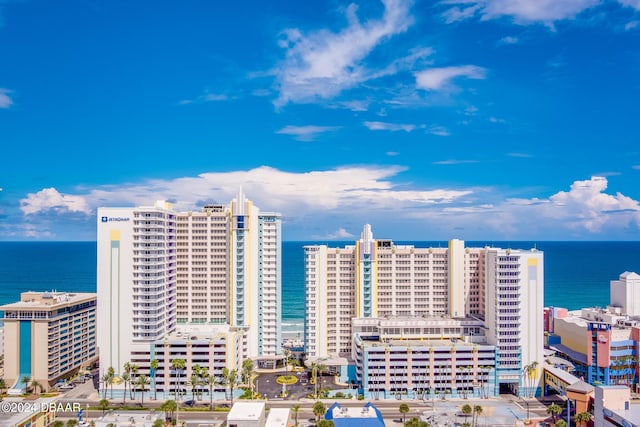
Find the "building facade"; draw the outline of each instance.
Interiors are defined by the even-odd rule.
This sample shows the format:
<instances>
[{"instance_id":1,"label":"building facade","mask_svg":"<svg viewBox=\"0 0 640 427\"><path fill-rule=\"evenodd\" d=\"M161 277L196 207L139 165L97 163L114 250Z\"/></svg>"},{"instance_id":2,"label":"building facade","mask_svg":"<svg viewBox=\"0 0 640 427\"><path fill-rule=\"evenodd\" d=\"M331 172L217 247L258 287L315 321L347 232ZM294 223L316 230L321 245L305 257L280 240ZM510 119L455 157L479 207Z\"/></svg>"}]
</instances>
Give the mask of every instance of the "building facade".
<instances>
[{"instance_id":1,"label":"building facade","mask_svg":"<svg viewBox=\"0 0 640 427\"><path fill-rule=\"evenodd\" d=\"M432 318L394 318L388 319L366 318L353 319L354 336L353 341L357 380L362 387L362 394L368 398L389 398L406 396L410 398L426 400L448 397L492 397L498 394L495 380L496 347L488 344L486 339L481 333L483 322L477 319L449 319L436 317Z\"/></svg>"},{"instance_id":2,"label":"building facade","mask_svg":"<svg viewBox=\"0 0 640 427\"><path fill-rule=\"evenodd\" d=\"M235 341L239 340L239 350L226 353L235 355L225 365L232 369L240 366L242 359L236 364L230 363L238 357L258 359L275 357L280 353L281 339L281 218L279 214L262 212L240 191L228 206L217 204L206 205L201 211L176 212L166 202L157 202L153 207L121 208L100 208L98 212L98 285L99 329L98 336L102 375L112 366L118 375L126 362L141 361L141 355L151 355L154 344L177 334L177 326L204 325L229 326ZM131 318L132 322L122 321Z\"/></svg>"},{"instance_id":3,"label":"building facade","mask_svg":"<svg viewBox=\"0 0 640 427\"><path fill-rule=\"evenodd\" d=\"M536 368L543 360L543 298L544 278L543 253L536 250L516 250L487 247L479 248L466 248L462 240L451 240L446 248L419 248L409 245L396 245L390 240L374 240L370 225L365 225L360 238L354 245L341 248L330 248L324 245L305 246L306 315L305 320L305 350L310 360L324 360L334 358L356 359L351 346L353 334L352 318L475 318L482 322L484 326L477 332L487 339L487 344L496 348L496 386L520 395L540 394L541 369ZM524 369L529 373L523 378Z\"/></svg>"},{"instance_id":4,"label":"building facade","mask_svg":"<svg viewBox=\"0 0 640 427\"><path fill-rule=\"evenodd\" d=\"M68 378L82 368L90 367L97 360L96 343L96 295L91 293L35 292L23 292L19 302L4 305L0 307L4 312L4 379L9 387L24 388L23 378L27 377L40 384L40 391L48 391L59 379Z\"/></svg>"}]
</instances>

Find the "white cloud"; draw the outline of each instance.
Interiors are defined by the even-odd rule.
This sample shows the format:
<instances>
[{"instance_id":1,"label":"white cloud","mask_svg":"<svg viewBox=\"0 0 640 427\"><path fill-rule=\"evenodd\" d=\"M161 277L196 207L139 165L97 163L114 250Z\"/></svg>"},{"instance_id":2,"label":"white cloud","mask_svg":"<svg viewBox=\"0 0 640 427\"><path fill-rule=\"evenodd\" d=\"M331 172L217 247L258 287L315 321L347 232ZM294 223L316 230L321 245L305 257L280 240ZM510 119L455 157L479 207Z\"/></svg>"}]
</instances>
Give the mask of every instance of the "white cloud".
<instances>
[{"instance_id":1,"label":"white cloud","mask_svg":"<svg viewBox=\"0 0 640 427\"><path fill-rule=\"evenodd\" d=\"M436 125L432 125L427 129L427 133L429 133L438 136L450 136L451 132L446 128L445 127Z\"/></svg>"},{"instance_id":2,"label":"white cloud","mask_svg":"<svg viewBox=\"0 0 640 427\"><path fill-rule=\"evenodd\" d=\"M640 170L640 165L633 165L632 168L636 170Z\"/></svg>"},{"instance_id":3,"label":"white cloud","mask_svg":"<svg viewBox=\"0 0 640 427\"><path fill-rule=\"evenodd\" d=\"M388 156L394 157L399 155L401 153L394 151L389 151L385 153Z\"/></svg>"},{"instance_id":4,"label":"white cloud","mask_svg":"<svg viewBox=\"0 0 640 427\"><path fill-rule=\"evenodd\" d=\"M87 215L91 214L91 209L87 203L86 199L82 196L78 196L60 193L54 188L45 188L36 193L27 194L27 198L20 201L20 209L25 215L35 214L39 212L54 211L59 213L70 212L82 213Z\"/></svg>"},{"instance_id":5,"label":"white cloud","mask_svg":"<svg viewBox=\"0 0 640 427\"><path fill-rule=\"evenodd\" d=\"M637 10L640 10L640 0L618 0L619 2L620 3L625 6L631 7Z\"/></svg>"},{"instance_id":6,"label":"white cloud","mask_svg":"<svg viewBox=\"0 0 640 427\"><path fill-rule=\"evenodd\" d=\"M417 130L418 126L411 124L404 124L392 123L376 121L367 121L363 123L369 130L378 131L389 131L393 132L398 131L403 131L408 133Z\"/></svg>"},{"instance_id":7,"label":"white cloud","mask_svg":"<svg viewBox=\"0 0 640 427\"><path fill-rule=\"evenodd\" d=\"M626 24L625 25L624 27L625 31L629 31L634 29L638 27L640 25L640 21L636 21L631 21Z\"/></svg>"},{"instance_id":8,"label":"white cloud","mask_svg":"<svg viewBox=\"0 0 640 427\"><path fill-rule=\"evenodd\" d=\"M531 154L519 152L511 152L513 153L509 153L506 155L510 157L521 158L531 158L532 156Z\"/></svg>"},{"instance_id":9,"label":"white cloud","mask_svg":"<svg viewBox=\"0 0 640 427\"><path fill-rule=\"evenodd\" d=\"M9 94L12 92L7 89L3 88L0 88L0 109L5 109L10 108L14 101L10 98Z\"/></svg>"},{"instance_id":10,"label":"white cloud","mask_svg":"<svg viewBox=\"0 0 640 427\"><path fill-rule=\"evenodd\" d=\"M433 68L415 73L417 87L426 90L436 91L451 90L455 88L450 82L454 79L460 77L471 79L484 79L486 75L486 69L472 65L466 65L462 66L454 66L439 68Z\"/></svg>"},{"instance_id":11,"label":"white cloud","mask_svg":"<svg viewBox=\"0 0 640 427\"><path fill-rule=\"evenodd\" d=\"M327 239L327 240L346 239L350 239L354 237L353 233L349 233L346 229L341 227L336 231L332 233L330 233L325 236L317 236L314 238L322 240Z\"/></svg>"},{"instance_id":12,"label":"white cloud","mask_svg":"<svg viewBox=\"0 0 640 427\"><path fill-rule=\"evenodd\" d=\"M205 92L205 93L193 99L185 99L178 102L179 105L187 105L196 103L213 102L225 101L229 99L228 95L224 94L215 93L211 93Z\"/></svg>"},{"instance_id":13,"label":"white cloud","mask_svg":"<svg viewBox=\"0 0 640 427\"><path fill-rule=\"evenodd\" d=\"M294 136L296 140L303 141L312 141L319 135L323 133L335 131L341 128L340 127L332 126L316 126L312 125L302 126L297 126L289 125L275 132L278 134L281 134Z\"/></svg>"},{"instance_id":14,"label":"white cloud","mask_svg":"<svg viewBox=\"0 0 640 427\"><path fill-rule=\"evenodd\" d=\"M438 161L432 162L432 164L437 165L451 165L466 164L479 163L479 161L475 160L462 160L450 159L448 160Z\"/></svg>"},{"instance_id":15,"label":"white cloud","mask_svg":"<svg viewBox=\"0 0 640 427\"><path fill-rule=\"evenodd\" d=\"M499 44L504 45L511 45L519 43L519 38L517 37L511 36L507 36L500 39Z\"/></svg>"},{"instance_id":16,"label":"white cloud","mask_svg":"<svg viewBox=\"0 0 640 427\"><path fill-rule=\"evenodd\" d=\"M25 215L57 209L61 211L89 213L99 206L135 206L148 205L156 199L176 200L174 205L177 210L197 209L202 201L213 200L226 201L234 197L239 187L262 209L280 211L289 217L338 209L353 212L358 209L391 209L400 211L406 206L426 206L452 202L474 191L467 189L406 189L390 180L406 169L398 166L380 167L346 167L330 170L293 173L264 166L245 171L204 173L196 177L187 177L170 180L150 180L134 184L115 186L105 186L74 195L62 195L54 189L45 189L22 200L21 205Z\"/></svg>"},{"instance_id":17,"label":"white cloud","mask_svg":"<svg viewBox=\"0 0 640 427\"><path fill-rule=\"evenodd\" d=\"M404 32L414 22L409 12L410 4L409 0L383 0L384 12L380 19L368 19L362 24L356 15L357 6L352 4L346 8L347 27L336 33L324 29L306 34L297 29L285 30L279 45L286 50L284 61L274 70L279 97L275 102L276 106L283 106L290 102L303 103L332 98L345 90L356 86L372 78L380 77L380 73L372 72L362 63L374 48L392 36ZM394 73L401 64L393 64L385 73ZM419 51L417 56L429 54L425 51Z\"/></svg>"},{"instance_id":18,"label":"white cloud","mask_svg":"<svg viewBox=\"0 0 640 427\"><path fill-rule=\"evenodd\" d=\"M495 19L503 17L511 17L516 23L525 24L539 22L551 24L555 21L575 18L579 13L602 3L602 0L446 0L441 3L452 6L443 13L443 17L446 22L452 22L472 18L478 15L484 20ZM637 2L637 0L619 0L623 2ZM465 8L460 10L460 4Z\"/></svg>"}]
</instances>

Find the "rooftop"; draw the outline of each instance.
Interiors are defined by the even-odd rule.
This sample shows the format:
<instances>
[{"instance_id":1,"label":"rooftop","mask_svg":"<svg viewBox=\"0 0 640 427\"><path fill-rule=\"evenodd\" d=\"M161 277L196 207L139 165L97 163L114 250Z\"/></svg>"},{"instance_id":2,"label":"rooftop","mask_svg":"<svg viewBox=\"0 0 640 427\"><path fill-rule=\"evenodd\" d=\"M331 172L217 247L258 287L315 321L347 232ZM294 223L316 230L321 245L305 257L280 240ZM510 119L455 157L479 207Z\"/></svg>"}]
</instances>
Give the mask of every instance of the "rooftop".
<instances>
[{"instance_id":1,"label":"rooftop","mask_svg":"<svg viewBox=\"0 0 640 427\"><path fill-rule=\"evenodd\" d=\"M240 421L250 421L259 420L265 413L265 402L235 402L227 417L227 420Z\"/></svg>"},{"instance_id":2,"label":"rooftop","mask_svg":"<svg viewBox=\"0 0 640 427\"><path fill-rule=\"evenodd\" d=\"M17 302L7 304L0 306L1 310L15 310L28 309L30 310L39 308L47 310L57 309L61 307L74 305L82 302L86 302L97 299L96 293L74 293L50 291L40 292L29 291L21 293L21 300Z\"/></svg>"},{"instance_id":3,"label":"rooftop","mask_svg":"<svg viewBox=\"0 0 640 427\"><path fill-rule=\"evenodd\" d=\"M268 416L266 422L265 427L287 427L290 415L290 410L287 408L270 408Z\"/></svg>"}]
</instances>

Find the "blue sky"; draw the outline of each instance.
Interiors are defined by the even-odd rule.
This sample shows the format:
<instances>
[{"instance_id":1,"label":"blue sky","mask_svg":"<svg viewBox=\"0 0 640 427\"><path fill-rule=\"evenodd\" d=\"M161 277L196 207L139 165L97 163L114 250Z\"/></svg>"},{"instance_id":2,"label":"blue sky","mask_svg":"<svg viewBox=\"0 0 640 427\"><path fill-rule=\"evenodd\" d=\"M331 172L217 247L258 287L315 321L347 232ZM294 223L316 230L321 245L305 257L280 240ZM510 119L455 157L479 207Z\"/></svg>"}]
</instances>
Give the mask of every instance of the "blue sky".
<instances>
[{"instance_id":1,"label":"blue sky","mask_svg":"<svg viewBox=\"0 0 640 427\"><path fill-rule=\"evenodd\" d=\"M286 240L357 238L364 223L371 223L376 237L400 240L638 240L640 236L640 0L441 0L219 2L203 1L88 1L0 0L0 240L94 240L96 207L149 205L158 199L172 200L179 210L198 209L204 202L228 202L240 187L262 210L282 212Z\"/></svg>"}]
</instances>

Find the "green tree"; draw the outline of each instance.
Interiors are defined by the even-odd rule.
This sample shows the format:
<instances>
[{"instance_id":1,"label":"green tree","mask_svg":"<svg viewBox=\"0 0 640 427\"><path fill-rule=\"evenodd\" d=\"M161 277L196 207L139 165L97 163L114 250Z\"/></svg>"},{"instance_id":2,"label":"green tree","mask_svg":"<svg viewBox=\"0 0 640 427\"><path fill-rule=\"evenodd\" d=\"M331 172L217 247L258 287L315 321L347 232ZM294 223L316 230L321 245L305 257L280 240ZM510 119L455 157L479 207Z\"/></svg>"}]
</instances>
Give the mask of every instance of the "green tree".
<instances>
[{"instance_id":1,"label":"green tree","mask_svg":"<svg viewBox=\"0 0 640 427\"><path fill-rule=\"evenodd\" d=\"M125 406L126 404L127 389L127 385L131 382L131 378L129 372L128 373L126 369L121 375L120 377L124 385L124 389L122 405Z\"/></svg>"},{"instance_id":2,"label":"green tree","mask_svg":"<svg viewBox=\"0 0 640 427\"><path fill-rule=\"evenodd\" d=\"M55 422L54 420L53 427L64 427L64 422L60 420L56 420Z\"/></svg>"},{"instance_id":3,"label":"green tree","mask_svg":"<svg viewBox=\"0 0 640 427\"><path fill-rule=\"evenodd\" d=\"M242 366L242 381L243 383L248 385L251 383L251 379L253 375L254 369L254 364L252 360L248 358L243 361Z\"/></svg>"},{"instance_id":4,"label":"green tree","mask_svg":"<svg viewBox=\"0 0 640 427\"><path fill-rule=\"evenodd\" d=\"M171 366L175 373L176 378L175 391L175 396L178 401L180 396L181 390L181 376L186 366L186 361L183 359L172 359L171 362Z\"/></svg>"},{"instance_id":5,"label":"green tree","mask_svg":"<svg viewBox=\"0 0 640 427\"><path fill-rule=\"evenodd\" d=\"M292 406L292 411L294 412L295 416L295 426L297 427L298 425L298 414L301 408L302 407L298 404Z\"/></svg>"},{"instance_id":6,"label":"green tree","mask_svg":"<svg viewBox=\"0 0 640 427\"><path fill-rule=\"evenodd\" d=\"M334 427L335 425L333 421L331 420L321 420L317 422L317 427Z\"/></svg>"},{"instance_id":7,"label":"green tree","mask_svg":"<svg viewBox=\"0 0 640 427\"><path fill-rule=\"evenodd\" d=\"M402 403L401 405L400 403L399 410L400 414L402 414L403 420L402 422L405 423L406 421L406 414L409 413L410 409L409 405L406 403Z\"/></svg>"},{"instance_id":8,"label":"green tree","mask_svg":"<svg viewBox=\"0 0 640 427\"><path fill-rule=\"evenodd\" d=\"M563 409L562 407L556 404L552 404L547 408L546 412L550 415L551 415L554 423L556 422L557 416L561 414Z\"/></svg>"},{"instance_id":9,"label":"green tree","mask_svg":"<svg viewBox=\"0 0 640 427\"><path fill-rule=\"evenodd\" d=\"M477 426L479 418L482 415L483 411L483 407L480 405L474 405L473 410L473 423L474 427Z\"/></svg>"},{"instance_id":10,"label":"green tree","mask_svg":"<svg viewBox=\"0 0 640 427\"><path fill-rule=\"evenodd\" d=\"M326 408L324 404L320 401L319 400L314 403L313 408L313 412L316 417L316 423L320 420L320 416L321 418L326 412Z\"/></svg>"},{"instance_id":11,"label":"green tree","mask_svg":"<svg viewBox=\"0 0 640 427\"><path fill-rule=\"evenodd\" d=\"M410 420L405 422L404 425L406 427L429 427L429 423L422 421L415 417L412 417Z\"/></svg>"},{"instance_id":12,"label":"green tree","mask_svg":"<svg viewBox=\"0 0 640 427\"><path fill-rule=\"evenodd\" d=\"M113 367L109 367L107 370L107 374L106 374L108 382L108 384L110 387L110 398L113 399L113 385L115 377L115 371Z\"/></svg>"},{"instance_id":13,"label":"green tree","mask_svg":"<svg viewBox=\"0 0 640 427\"><path fill-rule=\"evenodd\" d=\"M162 427L164 426L164 422L160 419L157 419L152 425L152 427Z\"/></svg>"},{"instance_id":14,"label":"green tree","mask_svg":"<svg viewBox=\"0 0 640 427\"><path fill-rule=\"evenodd\" d=\"M466 418L473 413L473 409L471 405L467 404L466 404L462 406L461 411L465 416L465 418Z\"/></svg>"},{"instance_id":15,"label":"green tree","mask_svg":"<svg viewBox=\"0 0 640 427\"><path fill-rule=\"evenodd\" d=\"M6 382L4 378L0 378L0 395L3 394L4 394L5 390L7 387L7 386ZM0 397L1 399L1 395Z\"/></svg>"},{"instance_id":16,"label":"green tree","mask_svg":"<svg viewBox=\"0 0 640 427\"><path fill-rule=\"evenodd\" d=\"M103 414L104 415L106 411L109 407L110 403L109 402L106 398L104 398L99 401L99 408L102 410Z\"/></svg>"},{"instance_id":17,"label":"green tree","mask_svg":"<svg viewBox=\"0 0 640 427\"><path fill-rule=\"evenodd\" d=\"M74 419L68 419L66 423L66 427L76 427L78 425L78 421Z\"/></svg>"},{"instance_id":18,"label":"green tree","mask_svg":"<svg viewBox=\"0 0 640 427\"><path fill-rule=\"evenodd\" d=\"M568 427L568 425L566 421L564 420L559 420L555 423L555 427Z\"/></svg>"},{"instance_id":19,"label":"green tree","mask_svg":"<svg viewBox=\"0 0 640 427\"><path fill-rule=\"evenodd\" d=\"M575 421L580 425L586 425L590 421L591 417L591 415L587 412L581 412L575 416Z\"/></svg>"},{"instance_id":20,"label":"green tree","mask_svg":"<svg viewBox=\"0 0 640 427\"><path fill-rule=\"evenodd\" d=\"M152 359L150 362L150 374L153 386L154 394L154 400L157 400L157 393L156 374L159 366L159 362L158 359Z\"/></svg>"},{"instance_id":21,"label":"green tree","mask_svg":"<svg viewBox=\"0 0 640 427\"><path fill-rule=\"evenodd\" d=\"M30 386L35 394L39 394L39 393L42 389L42 385L37 380L33 379L30 384Z\"/></svg>"},{"instance_id":22,"label":"green tree","mask_svg":"<svg viewBox=\"0 0 640 427\"><path fill-rule=\"evenodd\" d=\"M142 374L137 377L136 382L137 389L141 391L141 406L145 405L144 404L144 394L146 390L146 387L149 383L149 379L146 375Z\"/></svg>"},{"instance_id":23,"label":"green tree","mask_svg":"<svg viewBox=\"0 0 640 427\"><path fill-rule=\"evenodd\" d=\"M204 383L208 388L209 389L210 405L210 409L213 409L213 391L218 382L215 376L211 374L205 378Z\"/></svg>"},{"instance_id":24,"label":"green tree","mask_svg":"<svg viewBox=\"0 0 640 427\"><path fill-rule=\"evenodd\" d=\"M173 419L174 415L177 410L177 402L174 400L167 400L160 406L160 410L166 413L166 417Z\"/></svg>"},{"instance_id":25,"label":"green tree","mask_svg":"<svg viewBox=\"0 0 640 427\"><path fill-rule=\"evenodd\" d=\"M138 383L136 382L137 376L137 372L139 368L138 365L134 364L130 364L130 397L132 401L135 397L135 393L134 386Z\"/></svg>"},{"instance_id":26,"label":"green tree","mask_svg":"<svg viewBox=\"0 0 640 427\"><path fill-rule=\"evenodd\" d=\"M227 368L223 368L222 371L225 387L228 387L230 391L230 400L233 404L233 394L235 386L238 380L238 373L236 369L230 370Z\"/></svg>"},{"instance_id":27,"label":"green tree","mask_svg":"<svg viewBox=\"0 0 640 427\"><path fill-rule=\"evenodd\" d=\"M31 381L31 377L28 375L26 375L21 378L21 383L24 384L25 388L25 392L27 393L29 392L29 388L28 388Z\"/></svg>"}]
</instances>

